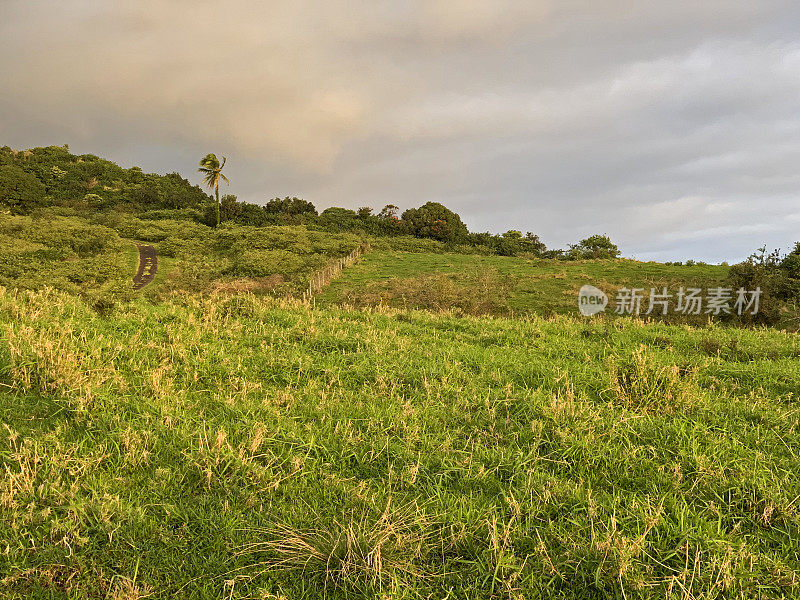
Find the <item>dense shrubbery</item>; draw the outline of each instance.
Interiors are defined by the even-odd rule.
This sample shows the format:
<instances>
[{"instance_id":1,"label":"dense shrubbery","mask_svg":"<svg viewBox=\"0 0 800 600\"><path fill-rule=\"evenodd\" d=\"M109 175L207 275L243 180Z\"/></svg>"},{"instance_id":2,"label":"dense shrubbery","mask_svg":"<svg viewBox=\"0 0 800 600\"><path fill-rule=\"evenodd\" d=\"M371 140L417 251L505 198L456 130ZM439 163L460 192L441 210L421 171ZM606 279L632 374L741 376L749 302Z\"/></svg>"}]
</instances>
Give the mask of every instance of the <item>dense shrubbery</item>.
<instances>
[{"instance_id":1,"label":"dense shrubbery","mask_svg":"<svg viewBox=\"0 0 800 600\"><path fill-rule=\"evenodd\" d=\"M778 250L768 253L764 246L741 263L731 266L726 285L735 291L739 289L752 290L759 288L762 292L758 314L751 317L755 323L778 324L792 313L787 305L800 303L800 242L798 242L792 252L782 258Z\"/></svg>"},{"instance_id":2,"label":"dense shrubbery","mask_svg":"<svg viewBox=\"0 0 800 600\"><path fill-rule=\"evenodd\" d=\"M270 214L279 214L298 215L302 214L317 215L317 211L312 203L295 197L291 198L287 197L283 199L276 198L268 201L264 208L265 211Z\"/></svg>"},{"instance_id":3,"label":"dense shrubbery","mask_svg":"<svg viewBox=\"0 0 800 600\"><path fill-rule=\"evenodd\" d=\"M129 255L124 252L125 242L110 228L88 223L83 219L57 216L52 214L37 214L32 216L0 215L0 285L25 289L55 288L91 296L107 294L114 296L122 296L130 289L131 265Z\"/></svg>"},{"instance_id":4,"label":"dense shrubbery","mask_svg":"<svg viewBox=\"0 0 800 600\"><path fill-rule=\"evenodd\" d=\"M159 254L176 260L175 277L167 283L166 288L204 291L233 278L261 279L278 276L283 285L278 291L298 291L306 286L311 272L327 264L331 259L346 256L360 243L360 237L350 234L337 234L311 230L301 226L278 226L262 228L225 224L219 229L210 229L198 224L188 224L181 228L180 223L160 222L145 223L133 218L133 227L140 237L146 235L157 238L157 247ZM275 280L267 288L273 289Z\"/></svg>"},{"instance_id":5,"label":"dense shrubbery","mask_svg":"<svg viewBox=\"0 0 800 600\"><path fill-rule=\"evenodd\" d=\"M439 203L429 202L418 208L406 210L402 215L401 219L406 225L408 232L418 237L426 237L448 242L466 241L469 233L460 216Z\"/></svg>"},{"instance_id":6,"label":"dense shrubbery","mask_svg":"<svg viewBox=\"0 0 800 600\"><path fill-rule=\"evenodd\" d=\"M100 210L112 208L126 212L141 212L146 210L200 208L211 199L198 186L194 186L175 172L167 175L146 174L138 167L127 169L93 155L72 155L67 147L52 146L17 152L8 147L0 147L0 207L5 206L13 212L24 214L38 207L55 205Z\"/></svg>"},{"instance_id":7,"label":"dense shrubbery","mask_svg":"<svg viewBox=\"0 0 800 600\"><path fill-rule=\"evenodd\" d=\"M0 168L0 206L4 205L13 212L26 212L34 208L43 201L45 194L45 187L35 176L12 164L2 164Z\"/></svg>"},{"instance_id":8,"label":"dense shrubbery","mask_svg":"<svg viewBox=\"0 0 800 600\"><path fill-rule=\"evenodd\" d=\"M301 226L282 226L259 228L227 224L217 230L194 222L168 219L146 220L114 212L94 214L91 222L73 209L62 208L36 209L31 215L0 215L0 286L35 289L53 287L76 293L87 293L93 290L110 291L116 295L131 292L131 280L136 268L136 252L131 240L155 244L159 255L166 261L168 272L158 287L164 295L174 291L207 291L234 279L273 279L268 289L273 289L276 281L283 284L279 291L299 291L306 286L311 272L329 263L332 259L346 256L360 243L361 237L351 234L313 231Z\"/></svg>"},{"instance_id":9,"label":"dense shrubbery","mask_svg":"<svg viewBox=\"0 0 800 600\"><path fill-rule=\"evenodd\" d=\"M303 269L305 263L300 256L286 250L246 250L236 256L229 272L234 275L253 277L265 277L275 274L285 276L292 275Z\"/></svg>"}]
</instances>

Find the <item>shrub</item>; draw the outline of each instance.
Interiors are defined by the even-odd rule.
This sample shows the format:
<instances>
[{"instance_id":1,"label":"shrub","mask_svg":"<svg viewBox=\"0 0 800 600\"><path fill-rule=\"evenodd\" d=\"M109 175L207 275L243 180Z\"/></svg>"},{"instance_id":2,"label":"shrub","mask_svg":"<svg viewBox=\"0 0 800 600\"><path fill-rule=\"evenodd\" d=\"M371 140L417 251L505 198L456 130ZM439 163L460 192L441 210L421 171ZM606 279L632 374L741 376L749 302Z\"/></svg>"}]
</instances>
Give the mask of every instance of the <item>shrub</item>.
<instances>
[{"instance_id":1,"label":"shrub","mask_svg":"<svg viewBox=\"0 0 800 600\"><path fill-rule=\"evenodd\" d=\"M250 250L244 252L233 260L232 273L239 276L256 277L264 277L275 274L286 275L292 274L303 268L305 262L297 255L285 250Z\"/></svg>"},{"instance_id":2,"label":"shrub","mask_svg":"<svg viewBox=\"0 0 800 600\"><path fill-rule=\"evenodd\" d=\"M569 255L571 258L596 259L602 259L617 258L620 254L618 247L610 239L607 235L594 235L580 241L577 245L571 245Z\"/></svg>"},{"instance_id":3,"label":"shrub","mask_svg":"<svg viewBox=\"0 0 800 600\"><path fill-rule=\"evenodd\" d=\"M781 268L789 279L791 284L795 287L795 296L800 295L800 289L797 289L797 286L800 281L800 242L797 242L794 249L783 259L780 265Z\"/></svg>"},{"instance_id":4,"label":"shrub","mask_svg":"<svg viewBox=\"0 0 800 600\"><path fill-rule=\"evenodd\" d=\"M184 258L194 258L206 255L211 251L208 242L196 239L168 238L157 244L157 251L159 255L175 258L179 257Z\"/></svg>"},{"instance_id":5,"label":"shrub","mask_svg":"<svg viewBox=\"0 0 800 600\"><path fill-rule=\"evenodd\" d=\"M0 170L0 206L4 205L8 207L16 214L29 212L36 206L42 203L45 197L45 186L33 175L14 165L1 165Z\"/></svg>"},{"instance_id":6,"label":"shrub","mask_svg":"<svg viewBox=\"0 0 800 600\"><path fill-rule=\"evenodd\" d=\"M402 215L402 220L411 234L420 237L431 238L447 242L451 241L466 240L469 232L458 214L448 209L440 203L429 202L418 208L406 210Z\"/></svg>"},{"instance_id":7,"label":"shrub","mask_svg":"<svg viewBox=\"0 0 800 600\"><path fill-rule=\"evenodd\" d=\"M520 231L511 230L504 233L500 238L497 247L497 253L503 256L516 256L521 250L521 245L522 235Z\"/></svg>"},{"instance_id":8,"label":"shrub","mask_svg":"<svg viewBox=\"0 0 800 600\"><path fill-rule=\"evenodd\" d=\"M310 202L295 197L289 198L288 196L283 199L275 198L267 202L265 209L267 213L293 215L317 215L317 211L314 205Z\"/></svg>"},{"instance_id":9,"label":"shrub","mask_svg":"<svg viewBox=\"0 0 800 600\"><path fill-rule=\"evenodd\" d=\"M742 288L749 291L761 289L759 312L755 315L741 315L746 321L764 324L778 324L788 312L786 301L796 301L800 292L800 280L791 277L795 256L793 252L782 261L778 249L768 254L766 247L762 247L741 263L731 266L729 270L725 285L735 290Z\"/></svg>"}]
</instances>

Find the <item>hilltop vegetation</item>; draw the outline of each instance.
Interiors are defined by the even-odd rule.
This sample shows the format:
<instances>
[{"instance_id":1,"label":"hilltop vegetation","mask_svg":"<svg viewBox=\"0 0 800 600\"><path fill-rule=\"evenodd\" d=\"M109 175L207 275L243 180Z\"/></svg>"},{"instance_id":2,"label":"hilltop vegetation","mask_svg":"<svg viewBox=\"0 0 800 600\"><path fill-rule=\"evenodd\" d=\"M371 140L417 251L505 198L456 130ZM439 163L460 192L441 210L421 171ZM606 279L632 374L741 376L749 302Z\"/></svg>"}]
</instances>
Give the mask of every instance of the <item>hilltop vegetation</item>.
<instances>
[{"instance_id":1,"label":"hilltop vegetation","mask_svg":"<svg viewBox=\"0 0 800 600\"><path fill-rule=\"evenodd\" d=\"M114 213L96 215L90 219L73 216L65 217L46 209L29 216L0 215L0 285L29 289L52 287L72 292L105 297L109 300L126 300L133 297L130 280L136 269L136 251L132 241L153 243L158 250L162 266L156 288L146 293L162 298L173 291L194 292L243 286L250 291L258 290L296 293L307 286L309 274L333 258L346 255L360 242L354 235L317 232L301 227L274 227L270 228L232 227L216 230L188 221L161 220L147 221Z\"/></svg>"},{"instance_id":2,"label":"hilltop vegetation","mask_svg":"<svg viewBox=\"0 0 800 600\"><path fill-rule=\"evenodd\" d=\"M188 220L214 227L220 221L247 226L301 225L310 229L364 236L411 236L443 242L455 248L472 247L481 251L506 255L545 253L546 249L536 234L510 231L502 235L469 232L457 214L437 202L428 202L418 208L407 209L398 218L396 206L387 205L375 215L371 207L363 207L356 211L334 206L319 213L313 203L297 198L272 198L262 206L238 201L235 195L222 195L219 203L176 173L165 175L145 173L138 167L127 169L93 155L72 155L67 147L54 146L17 151L7 147L0 148L0 213L5 209L13 214L29 214L44 207L59 207L90 214L113 212L136 216L145 220ZM567 258L594 257L616 257L620 252L605 236L594 236L571 247L569 251L551 251L553 257Z\"/></svg>"},{"instance_id":3,"label":"hilltop vegetation","mask_svg":"<svg viewBox=\"0 0 800 600\"><path fill-rule=\"evenodd\" d=\"M28 289L51 287L96 298L130 296L132 273L135 273L138 257L135 247L121 238L113 229L81 219L54 216L36 218L0 214L0 285Z\"/></svg>"},{"instance_id":4,"label":"hilltop vegetation","mask_svg":"<svg viewBox=\"0 0 800 600\"><path fill-rule=\"evenodd\" d=\"M198 186L194 186L176 173L161 175L144 173L139 167L124 169L112 162L90 154L72 155L67 147L50 146L21 151L15 151L8 147L0 147L0 206L5 205L14 213L27 214L36 209L48 206L57 206L96 211L113 209L128 213L175 209L188 210L187 214L197 214L210 199Z\"/></svg>"}]
</instances>

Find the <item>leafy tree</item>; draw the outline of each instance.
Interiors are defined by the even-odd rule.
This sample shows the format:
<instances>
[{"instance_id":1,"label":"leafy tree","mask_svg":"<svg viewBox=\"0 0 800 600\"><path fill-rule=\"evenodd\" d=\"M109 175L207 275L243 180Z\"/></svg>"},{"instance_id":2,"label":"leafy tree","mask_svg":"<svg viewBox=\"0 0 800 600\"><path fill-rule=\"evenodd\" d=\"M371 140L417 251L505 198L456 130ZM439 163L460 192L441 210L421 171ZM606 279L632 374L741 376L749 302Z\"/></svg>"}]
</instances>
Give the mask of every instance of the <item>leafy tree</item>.
<instances>
[{"instance_id":1,"label":"leafy tree","mask_svg":"<svg viewBox=\"0 0 800 600\"><path fill-rule=\"evenodd\" d=\"M498 254L505 256L516 256L521 250L521 245L522 235L520 231L516 230L509 230L501 235L497 247Z\"/></svg>"},{"instance_id":2,"label":"leafy tree","mask_svg":"<svg viewBox=\"0 0 800 600\"><path fill-rule=\"evenodd\" d=\"M790 278L800 280L800 242L796 242L795 247L782 261L780 266Z\"/></svg>"},{"instance_id":3,"label":"leafy tree","mask_svg":"<svg viewBox=\"0 0 800 600\"><path fill-rule=\"evenodd\" d=\"M166 208L180 209L189 208L197 208L204 204L209 198L198 186L194 186L177 172L173 172L165 176L156 176L157 180L157 184L160 191L160 203Z\"/></svg>"},{"instance_id":4,"label":"leafy tree","mask_svg":"<svg viewBox=\"0 0 800 600\"><path fill-rule=\"evenodd\" d=\"M216 227L219 227L220 221L220 209L219 182L222 178L226 183L230 183L226 176L222 173L226 160L224 156L221 164L214 153L208 153L200 162L200 167L198 171L204 174L203 183L210 189L214 189L217 206L216 207Z\"/></svg>"},{"instance_id":5,"label":"leafy tree","mask_svg":"<svg viewBox=\"0 0 800 600\"><path fill-rule=\"evenodd\" d=\"M398 206L391 204L386 204L377 216L383 219L397 219L397 212L400 208Z\"/></svg>"},{"instance_id":6,"label":"leafy tree","mask_svg":"<svg viewBox=\"0 0 800 600\"><path fill-rule=\"evenodd\" d=\"M129 193L129 197L139 206L145 209L158 207L160 198L157 185L151 181L146 180L143 184L135 186Z\"/></svg>"},{"instance_id":7,"label":"leafy tree","mask_svg":"<svg viewBox=\"0 0 800 600\"><path fill-rule=\"evenodd\" d=\"M618 247L613 243L607 235L594 235L580 241L577 245L571 245L569 253L570 258L600 259L617 258L620 254Z\"/></svg>"},{"instance_id":8,"label":"leafy tree","mask_svg":"<svg viewBox=\"0 0 800 600\"><path fill-rule=\"evenodd\" d=\"M45 196L45 186L33 175L14 165L1 165L0 170L0 205L6 205L15 213L27 213L43 201Z\"/></svg>"},{"instance_id":9,"label":"leafy tree","mask_svg":"<svg viewBox=\"0 0 800 600\"><path fill-rule=\"evenodd\" d=\"M522 242L523 251L529 252L538 255L542 255L547 249L545 244L540 240L539 236L531 232L527 232Z\"/></svg>"},{"instance_id":10,"label":"leafy tree","mask_svg":"<svg viewBox=\"0 0 800 600\"><path fill-rule=\"evenodd\" d=\"M360 218L365 219L368 217L372 216L373 209L370 207L366 206L362 206L357 210L357 214Z\"/></svg>"},{"instance_id":11,"label":"leafy tree","mask_svg":"<svg viewBox=\"0 0 800 600\"><path fill-rule=\"evenodd\" d=\"M241 215L243 204L238 202L236 196L231 194L222 195L220 202L220 221L237 221L239 216Z\"/></svg>"},{"instance_id":12,"label":"leafy tree","mask_svg":"<svg viewBox=\"0 0 800 600\"><path fill-rule=\"evenodd\" d=\"M268 224L268 215L262 206L243 202L238 203L239 209L239 213L236 219L237 222L244 225L248 225L256 227L261 227Z\"/></svg>"},{"instance_id":13,"label":"leafy tree","mask_svg":"<svg viewBox=\"0 0 800 600\"><path fill-rule=\"evenodd\" d=\"M299 198L294 197L290 198L288 196L282 199L276 197L266 203L265 207L266 213L284 215L317 215L316 207L312 203Z\"/></svg>"},{"instance_id":14,"label":"leafy tree","mask_svg":"<svg viewBox=\"0 0 800 600\"><path fill-rule=\"evenodd\" d=\"M322 212L319 216L319 223L327 229L335 231L346 231L354 228L358 220L358 216L355 211L339 207L329 207Z\"/></svg>"},{"instance_id":15,"label":"leafy tree","mask_svg":"<svg viewBox=\"0 0 800 600\"><path fill-rule=\"evenodd\" d=\"M416 236L436 239L449 242L466 240L469 232L458 214L448 209L440 203L429 202L416 209L408 209L402 214L401 218L411 234Z\"/></svg>"}]
</instances>

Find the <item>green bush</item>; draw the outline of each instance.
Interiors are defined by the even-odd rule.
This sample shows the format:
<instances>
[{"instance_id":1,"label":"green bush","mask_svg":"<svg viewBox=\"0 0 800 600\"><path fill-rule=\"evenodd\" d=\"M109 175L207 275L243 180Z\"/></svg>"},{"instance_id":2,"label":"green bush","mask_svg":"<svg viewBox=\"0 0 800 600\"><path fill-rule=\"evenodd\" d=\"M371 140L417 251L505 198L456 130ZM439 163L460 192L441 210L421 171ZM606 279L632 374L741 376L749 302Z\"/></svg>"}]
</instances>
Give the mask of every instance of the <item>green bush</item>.
<instances>
[{"instance_id":1,"label":"green bush","mask_svg":"<svg viewBox=\"0 0 800 600\"><path fill-rule=\"evenodd\" d=\"M758 313L754 315L741 315L747 322L775 325L786 319L792 318L793 311L789 305L800 302L800 277L795 276L794 266L796 261L800 261L800 248L796 248L790 255L781 260L779 251L767 252L766 247L762 247L743 262L730 267L726 285L735 291L741 288L750 291L761 289L761 294Z\"/></svg>"},{"instance_id":2,"label":"green bush","mask_svg":"<svg viewBox=\"0 0 800 600\"><path fill-rule=\"evenodd\" d=\"M208 242L200 239L188 239L173 237L162 240L157 245L157 251L159 255L174 258L196 259L198 257L202 257L209 254L210 250L210 246Z\"/></svg>"},{"instance_id":3,"label":"green bush","mask_svg":"<svg viewBox=\"0 0 800 600\"><path fill-rule=\"evenodd\" d=\"M607 235L594 235L580 241L577 245L571 245L567 254L569 258L580 259L609 259L619 257L620 253L619 249L610 239Z\"/></svg>"},{"instance_id":4,"label":"green bush","mask_svg":"<svg viewBox=\"0 0 800 600\"><path fill-rule=\"evenodd\" d=\"M14 165L0 165L0 212L3 206L7 207L14 213L25 213L42 204L45 198L45 186L33 175Z\"/></svg>"},{"instance_id":5,"label":"green bush","mask_svg":"<svg viewBox=\"0 0 800 600\"><path fill-rule=\"evenodd\" d=\"M116 232L104 226L89 223L80 218L59 216L46 211L37 211L31 216L0 215L0 285L24 289L55 288L78 294L99 293L104 296L113 295L124 296L130 289L131 268L128 256L123 250L128 243L121 240Z\"/></svg>"},{"instance_id":6,"label":"green bush","mask_svg":"<svg viewBox=\"0 0 800 600\"><path fill-rule=\"evenodd\" d=\"M263 277L275 274L287 276L296 273L304 267L304 260L297 255L285 250L248 250L233 259L232 274L239 276L252 277Z\"/></svg>"},{"instance_id":7,"label":"green bush","mask_svg":"<svg viewBox=\"0 0 800 600\"><path fill-rule=\"evenodd\" d=\"M409 233L418 237L432 238L443 241L459 241L466 240L469 233L459 215L438 202L428 202L419 208L406 210L401 217Z\"/></svg>"}]
</instances>

